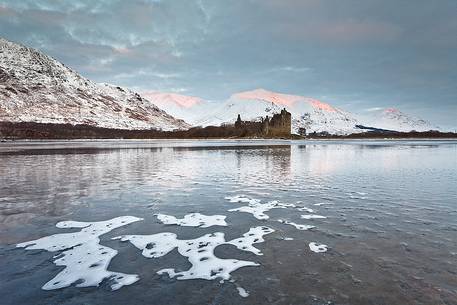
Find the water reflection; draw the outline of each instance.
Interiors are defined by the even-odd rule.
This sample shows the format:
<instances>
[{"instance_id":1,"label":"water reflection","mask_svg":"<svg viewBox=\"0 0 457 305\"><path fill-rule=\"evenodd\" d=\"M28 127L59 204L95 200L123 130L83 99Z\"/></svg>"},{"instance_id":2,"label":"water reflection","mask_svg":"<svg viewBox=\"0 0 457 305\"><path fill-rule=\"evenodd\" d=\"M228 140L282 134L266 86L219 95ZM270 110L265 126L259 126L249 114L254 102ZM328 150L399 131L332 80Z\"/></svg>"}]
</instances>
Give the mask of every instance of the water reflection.
<instances>
[{"instance_id":1,"label":"water reflection","mask_svg":"<svg viewBox=\"0 0 457 305\"><path fill-rule=\"evenodd\" d=\"M259 273L242 271L236 275L238 281L245 281L251 288L250 304L267 304L261 295L280 304L305 303L310 295L318 295L321 303L336 300L343 304L350 298L351 304L376 303L392 304L401 298L404 304L431 304L438 298L450 300L456 295L447 287L457 283L451 277L455 268L457 200L457 143L383 143L273 142L247 142L245 146L237 141L184 142L175 144L136 142L132 144L98 143L53 143L50 148L41 143L28 148L23 144L0 151L0 255L5 258L0 269L0 277L18 279L9 284L12 291L29 280L27 274L16 274L17 266L31 265L33 270L43 270L43 262L50 262L48 257L30 255L22 259L11 248L12 244L56 233L53 224L63 220L99 221L124 215L146 218L120 234L150 234L169 230L183 239L192 239L213 231L188 231L162 226L153 214L160 213L181 217L189 213L226 215L228 226L220 229L229 240L260 224L250 214L228 211L242 205L223 198L245 194L264 203L274 200L313 209L315 214L326 216L322 219L305 219L300 217L307 209L273 209L266 212L270 218L268 224L276 231L266 240ZM106 291L95 289L97 304L122 304L143 293L166 304L190 304L186 296L199 288L209 295L215 291L225 296L223 304L233 303L227 292L211 284L170 282L154 276L157 265L145 266L131 247L114 244L108 237L101 243L120 251L119 257L113 259L112 269L141 275L142 280L131 294L125 289L108 303ZM307 252L311 241L329 245L328 253L317 257ZM39 289L53 271L46 270L32 282ZM317 228L306 231L297 230L290 223L312 225ZM41 295L30 287L24 295L39 294L43 300L61 295ZM231 248L222 248L218 256L237 255ZM18 294L12 293L11 304L20 303ZM422 293L432 286L441 289L428 294ZM415 288L404 294L402 286ZM195 303L210 303L211 300L198 299ZM285 238L295 239L284 246ZM25 264L21 259L34 262ZM412 277L424 278L420 282Z\"/></svg>"}]
</instances>

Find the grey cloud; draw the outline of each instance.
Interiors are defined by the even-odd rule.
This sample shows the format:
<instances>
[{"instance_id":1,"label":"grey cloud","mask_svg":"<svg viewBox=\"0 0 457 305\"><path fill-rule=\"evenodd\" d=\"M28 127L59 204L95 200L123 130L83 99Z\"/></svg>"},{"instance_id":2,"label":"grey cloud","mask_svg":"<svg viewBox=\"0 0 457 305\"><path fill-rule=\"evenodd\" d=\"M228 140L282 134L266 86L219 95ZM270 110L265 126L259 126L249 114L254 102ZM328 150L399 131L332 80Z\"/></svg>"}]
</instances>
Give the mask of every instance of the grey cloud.
<instances>
[{"instance_id":1,"label":"grey cloud","mask_svg":"<svg viewBox=\"0 0 457 305\"><path fill-rule=\"evenodd\" d=\"M341 1L323 0L245 0L223 1L212 0L154 1L150 0L70 1L33 0L14 1L0 1L0 36L35 47L62 61L88 77L101 82L112 82L142 91L154 90L179 91L213 100L220 100L237 91L261 87L273 90L316 97L351 111L371 108L396 106L401 109L435 121L452 125L457 111L457 61L454 56L457 52L457 2L453 0L434 1L354 0Z\"/></svg>"}]
</instances>

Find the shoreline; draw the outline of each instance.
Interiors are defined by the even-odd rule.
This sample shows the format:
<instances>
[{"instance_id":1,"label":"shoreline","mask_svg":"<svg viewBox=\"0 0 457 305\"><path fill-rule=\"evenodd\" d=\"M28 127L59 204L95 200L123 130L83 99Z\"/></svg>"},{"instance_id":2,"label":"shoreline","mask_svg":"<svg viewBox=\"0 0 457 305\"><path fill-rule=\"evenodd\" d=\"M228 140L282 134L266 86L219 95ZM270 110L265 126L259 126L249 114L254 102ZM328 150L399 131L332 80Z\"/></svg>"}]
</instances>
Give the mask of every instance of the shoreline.
<instances>
[{"instance_id":1,"label":"shoreline","mask_svg":"<svg viewBox=\"0 0 457 305\"><path fill-rule=\"evenodd\" d=\"M250 141L257 140L261 141L270 140L300 141L307 140L329 141L356 140L434 140L457 139L457 133L451 132L442 132L433 130L420 132L416 131L402 132L384 130L380 131L367 131L343 135L336 135L325 132L318 133L314 132L306 135L299 135L284 131L283 126L271 132L264 132L256 126L251 126L248 121L244 126L217 126L195 127L185 130L176 130L168 131L152 129L119 129L99 127L87 125L58 124L50 123L20 122L0 122L0 143L22 141L115 141L131 140L135 141L154 140L199 140L203 141L214 140L218 141L225 140L246 140Z\"/></svg>"}]
</instances>

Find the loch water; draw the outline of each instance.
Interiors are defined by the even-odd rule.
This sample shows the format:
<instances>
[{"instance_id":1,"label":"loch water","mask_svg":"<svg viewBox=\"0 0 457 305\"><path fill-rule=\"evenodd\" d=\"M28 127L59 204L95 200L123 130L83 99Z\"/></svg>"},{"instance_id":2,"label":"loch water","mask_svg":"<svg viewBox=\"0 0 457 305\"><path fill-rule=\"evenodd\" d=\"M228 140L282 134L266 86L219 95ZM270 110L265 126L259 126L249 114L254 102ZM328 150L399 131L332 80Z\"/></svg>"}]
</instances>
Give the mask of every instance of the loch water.
<instances>
[{"instance_id":1,"label":"loch water","mask_svg":"<svg viewBox=\"0 0 457 305\"><path fill-rule=\"evenodd\" d=\"M19 142L0 143L0 301L3 305L36 304L111 304L308 304L445 305L457 304L457 141L412 140L340 141L233 140L190 141L158 140L144 141L101 141ZM65 250L26 249L18 244L58 234L78 232L85 229L56 227L59 222L72 221L93 223L131 215L139 220L110 229L98 236L100 248L115 250L106 270L137 276L137 280L114 290L109 275L98 286L76 287L82 279L67 287L45 290L43 286L66 268L55 263ZM158 247L159 240L140 249L131 242L112 238L127 235L152 235L167 232L181 240L193 240L203 236L224 238L226 243L214 244L214 257L254 263L231 271L227 279L184 279L157 271L169 268L181 273L195 266L197 274L202 266L173 246L169 252L159 257L144 257L142 250ZM226 225L198 226L164 223L157 213L182 219L192 213L225 216ZM262 239L249 243L259 251L248 251L229 243L256 227L268 227Z\"/></svg>"}]
</instances>

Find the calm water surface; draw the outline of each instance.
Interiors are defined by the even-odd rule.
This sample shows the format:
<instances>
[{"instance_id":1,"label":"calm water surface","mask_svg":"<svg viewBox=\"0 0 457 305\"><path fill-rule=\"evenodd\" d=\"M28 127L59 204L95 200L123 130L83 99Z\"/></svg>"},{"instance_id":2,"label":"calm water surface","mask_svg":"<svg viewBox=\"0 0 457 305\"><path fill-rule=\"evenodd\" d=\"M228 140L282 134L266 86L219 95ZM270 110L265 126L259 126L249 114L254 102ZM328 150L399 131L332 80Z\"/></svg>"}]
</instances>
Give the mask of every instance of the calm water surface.
<instances>
[{"instance_id":1,"label":"calm water surface","mask_svg":"<svg viewBox=\"0 0 457 305\"><path fill-rule=\"evenodd\" d=\"M457 141L347 141L343 142L293 141L91 141L85 142L24 142L0 144L0 304L338 304L406 305L411 304L457 304ZM145 218L100 236L101 244L118 251L107 269L113 271L139 275L140 281L112 292L107 279L98 287L79 288L74 286L48 291L40 288L64 268L53 264L55 252L16 248L16 244L54 234L80 231L54 227L60 220L99 221L127 215ZM208 233L223 232L227 240L239 237L251 228L259 225L271 227L275 232L264 236L265 242L254 245L264 254L260 256L223 244L214 250L217 257L239 259L256 262L261 265L241 268L232 273L233 282L214 280L178 280L157 274L158 270L172 267L179 271L190 269L191 264L175 250L160 258L146 258L130 243L110 239L125 234L176 233L179 239L193 239ZM301 219L299 215L310 214L295 208L272 209L266 212L270 219L260 220L247 213L227 211L247 204L231 202L224 197L242 195L265 202L275 200L313 209L322 219ZM228 227L197 228L162 224L154 214L161 213L181 217L192 212L225 215ZM313 253L308 245L311 241L328 245L327 253ZM297 230L294 226L281 223L277 219L316 226L308 231ZM236 287L243 287L250 295L245 298L240 296Z\"/></svg>"}]
</instances>

